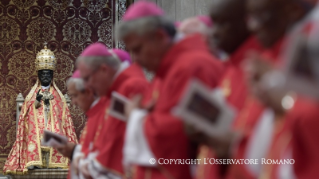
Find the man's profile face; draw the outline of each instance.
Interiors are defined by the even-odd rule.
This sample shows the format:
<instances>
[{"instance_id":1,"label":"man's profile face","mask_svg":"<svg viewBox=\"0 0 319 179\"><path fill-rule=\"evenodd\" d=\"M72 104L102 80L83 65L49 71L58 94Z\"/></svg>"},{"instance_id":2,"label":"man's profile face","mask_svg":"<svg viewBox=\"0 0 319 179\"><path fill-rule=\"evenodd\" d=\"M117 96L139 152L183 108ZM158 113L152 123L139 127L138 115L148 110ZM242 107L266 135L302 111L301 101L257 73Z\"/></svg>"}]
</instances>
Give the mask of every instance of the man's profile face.
<instances>
[{"instance_id":1,"label":"man's profile face","mask_svg":"<svg viewBox=\"0 0 319 179\"><path fill-rule=\"evenodd\" d=\"M230 0L215 0L210 10L210 16L214 24L212 30L211 40L214 45L219 49L228 53L233 53L237 49L238 45L242 40L242 36L246 36L247 32L246 24L245 19L245 11L243 11L243 7L239 7L234 3Z\"/></svg>"},{"instance_id":2,"label":"man's profile face","mask_svg":"<svg viewBox=\"0 0 319 179\"><path fill-rule=\"evenodd\" d=\"M81 74L81 76L84 81L86 88L88 88L93 89L93 90L98 96L102 96L106 94L107 91L111 85L113 81L113 76L110 74L111 68L104 64L103 64L98 67L94 69L90 67L84 62L80 62L77 67L79 70Z\"/></svg>"},{"instance_id":3,"label":"man's profile face","mask_svg":"<svg viewBox=\"0 0 319 179\"><path fill-rule=\"evenodd\" d=\"M78 106L78 107L85 112L89 110L92 103L93 103L94 99L94 95L92 90L90 89L85 89L84 91L80 91L76 90L75 83L72 83L68 85L68 92L70 96L72 104Z\"/></svg>"},{"instance_id":4,"label":"man's profile face","mask_svg":"<svg viewBox=\"0 0 319 179\"><path fill-rule=\"evenodd\" d=\"M248 7L247 5L248 13L248 28L255 34L258 39L263 45L265 47L271 47L285 34L288 24L287 25L288 20L285 12L286 2L282 0L278 1L274 0L248 0Z\"/></svg>"},{"instance_id":5,"label":"man's profile face","mask_svg":"<svg viewBox=\"0 0 319 179\"><path fill-rule=\"evenodd\" d=\"M158 64L158 62L161 57L161 53L163 46L163 41L154 35L150 34L139 35L132 33L123 39L128 49L132 54L133 58L133 60L141 66L151 71L155 71Z\"/></svg>"},{"instance_id":6,"label":"man's profile face","mask_svg":"<svg viewBox=\"0 0 319 179\"><path fill-rule=\"evenodd\" d=\"M42 86L48 86L50 85L53 78L53 72L54 71L50 70L44 69L46 70L39 70L38 73L38 77L40 81Z\"/></svg>"}]
</instances>

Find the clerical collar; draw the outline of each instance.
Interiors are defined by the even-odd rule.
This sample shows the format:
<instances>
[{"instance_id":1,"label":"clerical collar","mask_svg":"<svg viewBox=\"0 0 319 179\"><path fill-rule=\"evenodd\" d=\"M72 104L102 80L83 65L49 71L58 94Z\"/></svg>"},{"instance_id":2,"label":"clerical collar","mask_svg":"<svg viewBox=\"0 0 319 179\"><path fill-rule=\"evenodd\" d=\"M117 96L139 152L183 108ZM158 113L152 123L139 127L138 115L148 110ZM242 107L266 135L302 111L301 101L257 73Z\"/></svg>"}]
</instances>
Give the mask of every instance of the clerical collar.
<instances>
[{"instance_id":1,"label":"clerical collar","mask_svg":"<svg viewBox=\"0 0 319 179\"><path fill-rule=\"evenodd\" d=\"M42 89L45 90L50 88L50 85L46 86L41 86Z\"/></svg>"},{"instance_id":2,"label":"clerical collar","mask_svg":"<svg viewBox=\"0 0 319 179\"><path fill-rule=\"evenodd\" d=\"M113 79L114 80L118 77L121 72L122 72L130 66L129 62L125 61L121 63L119 68L116 73Z\"/></svg>"}]
</instances>

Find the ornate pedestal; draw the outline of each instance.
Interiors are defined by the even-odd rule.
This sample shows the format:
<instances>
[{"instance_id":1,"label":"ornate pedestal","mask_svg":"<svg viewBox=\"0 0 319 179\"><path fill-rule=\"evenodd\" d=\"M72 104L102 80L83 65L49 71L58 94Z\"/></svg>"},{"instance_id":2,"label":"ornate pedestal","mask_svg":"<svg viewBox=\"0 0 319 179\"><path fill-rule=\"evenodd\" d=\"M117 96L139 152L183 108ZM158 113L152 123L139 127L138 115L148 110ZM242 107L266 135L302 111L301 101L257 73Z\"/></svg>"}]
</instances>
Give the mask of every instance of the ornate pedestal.
<instances>
[{"instance_id":1,"label":"ornate pedestal","mask_svg":"<svg viewBox=\"0 0 319 179\"><path fill-rule=\"evenodd\" d=\"M0 177L0 179L66 179L68 174L68 169L33 169L35 170L30 170L29 169L28 174L24 175L13 175Z\"/></svg>"}]
</instances>

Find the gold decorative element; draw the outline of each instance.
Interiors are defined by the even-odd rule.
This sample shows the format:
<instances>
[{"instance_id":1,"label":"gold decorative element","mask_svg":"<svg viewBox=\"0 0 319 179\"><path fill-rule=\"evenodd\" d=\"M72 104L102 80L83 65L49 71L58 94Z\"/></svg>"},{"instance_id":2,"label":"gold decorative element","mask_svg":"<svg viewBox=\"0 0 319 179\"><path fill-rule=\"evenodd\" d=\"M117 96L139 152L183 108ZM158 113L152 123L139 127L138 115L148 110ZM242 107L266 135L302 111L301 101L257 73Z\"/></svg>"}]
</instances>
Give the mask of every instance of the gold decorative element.
<instances>
[{"instance_id":1,"label":"gold decorative element","mask_svg":"<svg viewBox=\"0 0 319 179\"><path fill-rule=\"evenodd\" d=\"M154 90L152 94L152 96L153 100L157 101L159 97L159 91L158 90Z\"/></svg>"},{"instance_id":2,"label":"gold decorative element","mask_svg":"<svg viewBox=\"0 0 319 179\"><path fill-rule=\"evenodd\" d=\"M42 101L46 100L50 100L54 99L54 97L49 91L45 90L45 91L39 93L43 95L42 99L44 100Z\"/></svg>"},{"instance_id":3,"label":"gold decorative element","mask_svg":"<svg viewBox=\"0 0 319 179\"><path fill-rule=\"evenodd\" d=\"M63 10L67 7L68 7L68 5L73 1L69 0L62 0L64 1L56 0L48 0L48 2L54 9Z\"/></svg>"},{"instance_id":4,"label":"gold decorative element","mask_svg":"<svg viewBox=\"0 0 319 179\"><path fill-rule=\"evenodd\" d=\"M38 44L42 44L45 42L47 42L53 40L57 33L57 30L55 24L51 21L44 17L40 17L33 20L27 25L27 36L34 42Z\"/></svg>"},{"instance_id":5,"label":"gold decorative element","mask_svg":"<svg viewBox=\"0 0 319 179\"><path fill-rule=\"evenodd\" d=\"M72 72L74 71L74 61L68 56L60 52L56 52L58 53L55 53L56 61L57 59L56 65L56 69L54 73L54 78L59 81L66 81L65 78L69 76L72 76ZM61 86L59 86L62 91L64 90L62 86L64 86L59 84L61 83L57 83Z\"/></svg>"},{"instance_id":6,"label":"gold decorative element","mask_svg":"<svg viewBox=\"0 0 319 179\"><path fill-rule=\"evenodd\" d=\"M31 6L35 3L36 0L22 0L24 1L20 0L13 0L13 3L20 8L27 8Z\"/></svg>"},{"instance_id":7,"label":"gold decorative element","mask_svg":"<svg viewBox=\"0 0 319 179\"><path fill-rule=\"evenodd\" d=\"M15 91L10 88L6 87L1 87L0 90L0 114L5 114L10 113L11 109L14 108L15 108L15 100L14 96L16 95Z\"/></svg>"},{"instance_id":8,"label":"gold decorative element","mask_svg":"<svg viewBox=\"0 0 319 179\"><path fill-rule=\"evenodd\" d=\"M19 53L15 53L9 60L8 66L9 72L13 75L18 77L19 78L30 78L30 76L34 75L34 66L32 63L34 59L34 55L30 54L26 52L17 52Z\"/></svg>"},{"instance_id":9,"label":"gold decorative element","mask_svg":"<svg viewBox=\"0 0 319 179\"><path fill-rule=\"evenodd\" d=\"M28 150L31 152L33 152L36 148L35 144L31 143L28 145Z\"/></svg>"},{"instance_id":10,"label":"gold decorative element","mask_svg":"<svg viewBox=\"0 0 319 179\"><path fill-rule=\"evenodd\" d=\"M67 22L63 27L63 28L62 32L64 37L73 44L77 44L79 45L84 43L87 42L91 35L92 34L92 30L88 23L79 18L74 18L74 19Z\"/></svg>"},{"instance_id":11,"label":"gold decorative element","mask_svg":"<svg viewBox=\"0 0 319 179\"><path fill-rule=\"evenodd\" d=\"M47 49L47 45L45 42L44 47L44 49L37 53L35 64L37 72L38 70L42 70L46 69L49 70L53 70L54 72L56 65L56 61L57 63L54 53L49 49Z\"/></svg>"},{"instance_id":12,"label":"gold decorative element","mask_svg":"<svg viewBox=\"0 0 319 179\"><path fill-rule=\"evenodd\" d=\"M0 35L1 43L6 43L11 42L16 39L16 38L20 33L20 28L18 24L12 19L8 17L2 16L0 19L0 27L1 31Z\"/></svg>"}]
</instances>

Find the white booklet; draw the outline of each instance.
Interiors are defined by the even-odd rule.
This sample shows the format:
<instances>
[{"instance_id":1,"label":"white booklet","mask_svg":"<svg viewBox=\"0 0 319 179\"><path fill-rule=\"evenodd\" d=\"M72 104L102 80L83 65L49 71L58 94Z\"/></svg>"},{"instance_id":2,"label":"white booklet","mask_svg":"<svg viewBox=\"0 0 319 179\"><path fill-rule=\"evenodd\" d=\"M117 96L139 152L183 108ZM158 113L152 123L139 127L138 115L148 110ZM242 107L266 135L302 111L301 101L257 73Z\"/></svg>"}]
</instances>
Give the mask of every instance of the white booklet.
<instances>
[{"instance_id":1,"label":"white booklet","mask_svg":"<svg viewBox=\"0 0 319 179\"><path fill-rule=\"evenodd\" d=\"M123 121L127 121L127 119L125 115L125 107L129 102L130 104L130 100L124 96L116 92L112 92L111 102L109 110L109 115L113 116L114 117Z\"/></svg>"},{"instance_id":2,"label":"white booklet","mask_svg":"<svg viewBox=\"0 0 319 179\"><path fill-rule=\"evenodd\" d=\"M53 147L54 148L61 147L67 144L68 140L66 136L61 135L47 130L44 130L43 134L42 145L45 146Z\"/></svg>"},{"instance_id":3,"label":"white booklet","mask_svg":"<svg viewBox=\"0 0 319 179\"><path fill-rule=\"evenodd\" d=\"M235 111L225 100L222 92L220 89L216 89L212 90L208 88L201 82L198 80L194 79L190 81L190 82L184 93L179 103L172 111L173 114L188 123L192 125L197 129L202 131L208 135L213 137L217 137L223 135L231 129L231 125L233 120L235 116Z\"/></svg>"}]
</instances>

